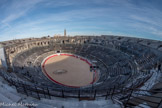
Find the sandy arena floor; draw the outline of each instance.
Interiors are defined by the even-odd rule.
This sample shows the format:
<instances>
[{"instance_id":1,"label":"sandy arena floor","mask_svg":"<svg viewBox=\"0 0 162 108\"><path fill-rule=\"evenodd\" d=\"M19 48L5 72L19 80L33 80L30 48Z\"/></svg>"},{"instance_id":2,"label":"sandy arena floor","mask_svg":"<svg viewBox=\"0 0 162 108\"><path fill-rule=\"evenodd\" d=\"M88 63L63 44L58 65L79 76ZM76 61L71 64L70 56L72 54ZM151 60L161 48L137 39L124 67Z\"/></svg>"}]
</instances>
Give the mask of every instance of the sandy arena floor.
<instances>
[{"instance_id":1,"label":"sandy arena floor","mask_svg":"<svg viewBox=\"0 0 162 108\"><path fill-rule=\"evenodd\" d=\"M45 75L52 81L59 84L72 87L77 87L86 86L92 83L93 83L94 72L90 72L90 64L85 61L82 59L71 56L65 55L61 55L57 56L53 55L48 57L43 61L42 65L42 69Z\"/></svg>"}]
</instances>

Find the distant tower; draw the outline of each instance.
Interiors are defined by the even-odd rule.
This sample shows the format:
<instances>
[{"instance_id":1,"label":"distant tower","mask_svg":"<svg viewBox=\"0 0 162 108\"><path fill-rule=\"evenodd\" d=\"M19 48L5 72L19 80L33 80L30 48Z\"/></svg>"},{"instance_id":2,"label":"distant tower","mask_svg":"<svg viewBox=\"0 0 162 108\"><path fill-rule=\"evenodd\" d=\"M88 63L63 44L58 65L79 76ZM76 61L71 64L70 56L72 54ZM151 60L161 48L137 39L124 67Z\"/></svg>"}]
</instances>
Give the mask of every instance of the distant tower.
<instances>
[{"instance_id":1,"label":"distant tower","mask_svg":"<svg viewBox=\"0 0 162 108\"><path fill-rule=\"evenodd\" d=\"M64 29L64 35L66 38L66 29Z\"/></svg>"}]
</instances>

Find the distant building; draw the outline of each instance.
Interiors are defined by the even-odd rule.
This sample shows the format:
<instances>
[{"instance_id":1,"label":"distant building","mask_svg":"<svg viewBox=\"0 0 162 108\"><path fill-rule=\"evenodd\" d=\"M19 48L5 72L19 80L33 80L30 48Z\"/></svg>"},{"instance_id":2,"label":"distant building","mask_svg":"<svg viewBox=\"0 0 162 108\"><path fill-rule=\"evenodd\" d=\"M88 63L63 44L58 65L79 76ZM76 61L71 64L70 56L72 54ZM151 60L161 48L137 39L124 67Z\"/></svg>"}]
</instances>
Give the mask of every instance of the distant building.
<instances>
[{"instance_id":1,"label":"distant building","mask_svg":"<svg viewBox=\"0 0 162 108\"><path fill-rule=\"evenodd\" d=\"M66 36L66 29L64 29L64 36Z\"/></svg>"},{"instance_id":2,"label":"distant building","mask_svg":"<svg viewBox=\"0 0 162 108\"><path fill-rule=\"evenodd\" d=\"M60 37L62 35L60 34L55 34L54 37Z\"/></svg>"}]
</instances>

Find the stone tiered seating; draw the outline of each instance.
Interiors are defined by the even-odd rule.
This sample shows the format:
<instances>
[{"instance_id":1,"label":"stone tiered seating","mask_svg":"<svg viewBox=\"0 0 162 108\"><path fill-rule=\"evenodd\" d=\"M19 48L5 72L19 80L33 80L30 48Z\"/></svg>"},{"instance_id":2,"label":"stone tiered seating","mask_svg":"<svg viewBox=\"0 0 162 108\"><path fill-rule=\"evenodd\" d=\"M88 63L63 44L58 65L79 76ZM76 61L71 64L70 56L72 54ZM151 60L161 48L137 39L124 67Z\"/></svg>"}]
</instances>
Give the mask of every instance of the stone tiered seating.
<instances>
[{"instance_id":1,"label":"stone tiered seating","mask_svg":"<svg viewBox=\"0 0 162 108\"><path fill-rule=\"evenodd\" d=\"M146 81L148 77L145 76L141 78L135 77L131 74L136 72L138 64L141 68L140 69L144 68L145 69L153 66L150 64L155 64L156 62L156 56L153 54L144 55L148 51L141 51L145 49L146 48L142 47L140 48L139 46L135 47L135 44L131 45L124 43L119 50L112 49L109 47L93 44L60 44L57 50L61 50L62 53L72 53L81 56L90 60L90 61L93 60L97 61L96 64L99 67L98 72L98 76L99 74L97 81L93 84L93 88L98 90L107 89L115 87L119 87L128 85L128 87L137 87ZM71 94L70 90L78 90L78 88L73 89L75 88L66 87L56 84L47 79L42 72L41 68L41 64L45 57L46 57L52 54L56 53L56 51L50 47L40 47L38 48L36 47L32 49L22 52L17 56L15 58L13 62L14 70L16 77L7 77L15 81L18 81L19 83L19 79L25 79L25 83L23 80L22 84L27 84L32 87L36 85L40 87L40 89L47 88L47 86L49 90L58 90L58 94L57 93L56 91L51 93L55 94L59 95L60 94L59 90L65 89L69 94L70 95ZM80 90L87 90L91 89L91 86L89 86L84 88L80 88ZM133 84L129 84L130 79L133 79ZM18 77L17 80L13 79L17 77ZM19 87L20 91L22 90L21 86L20 88Z\"/></svg>"},{"instance_id":2,"label":"stone tiered seating","mask_svg":"<svg viewBox=\"0 0 162 108\"><path fill-rule=\"evenodd\" d=\"M126 89L135 88L140 88L152 75L150 71L151 69L156 68L158 63L161 63L162 59L161 52L159 52L155 49L149 47L136 42L136 41L129 39L119 38L115 38L113 35L111 38L103 37L90 37L82 39L76 39L69 40L63 39L65 43L60 39L47 39L45 43L49 43L43 46L41 40L38 42L33 42L34 46L29 45L31 44L26 43L25 47L23 47L23 41L18 48L10 46L10 47L6 52L10 58L11 66L13 66L13 72L10 73L5 71L0 72L0 74L5 80L9 82L10 85L15 85L16 89L21 93L38 98L50 98L50 96L58 96L64 97L65 94L68 97L72 97L89 96L94 93L96 93L96 96L102 96L100 97L106 96L109 91L112 96L113 88L117 88L116 91L119 92L122 90L126 91ZM90 62L95 61L94 65L99 67L95 70L98 76L93 84L89 85L85 87L77 88L73 88L60 85L52 82L42 73L41 64L44 59L48 56L57 52L58 50L62 53L69 53L77 55L89 60ZM12 94L8 94L4 96L5 92L0 88L1 94L0 92L0 97L4 98L8 102L12 102L13 99L10 96L16 97ZM124 94L121 93L117 94L116 100L120 101L120 102L124 103L124 98L128 98L130 91ZM0 98L0 102L2 101ZM19 43L16 44L19 45Z\"/></svg>"}]
</instances>

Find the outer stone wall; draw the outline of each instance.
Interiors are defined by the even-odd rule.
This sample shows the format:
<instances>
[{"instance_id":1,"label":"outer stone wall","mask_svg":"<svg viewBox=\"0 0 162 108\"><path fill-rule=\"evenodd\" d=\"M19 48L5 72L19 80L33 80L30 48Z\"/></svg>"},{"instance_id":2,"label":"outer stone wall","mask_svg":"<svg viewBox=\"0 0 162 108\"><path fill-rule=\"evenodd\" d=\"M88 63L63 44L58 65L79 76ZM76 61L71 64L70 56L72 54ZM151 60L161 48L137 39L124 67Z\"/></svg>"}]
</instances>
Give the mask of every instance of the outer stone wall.
<instances>
[{"instance_id":1,"label":"outer stone wall","mask_svg":"<svg viewBox=\"0 0 162 108\"><path fill-rule=\"evenodd\" d=\"M7 68L7 66L5 56L4 48L0 46L0 67L4 67Z\"/></svg>"}]
</instances>

